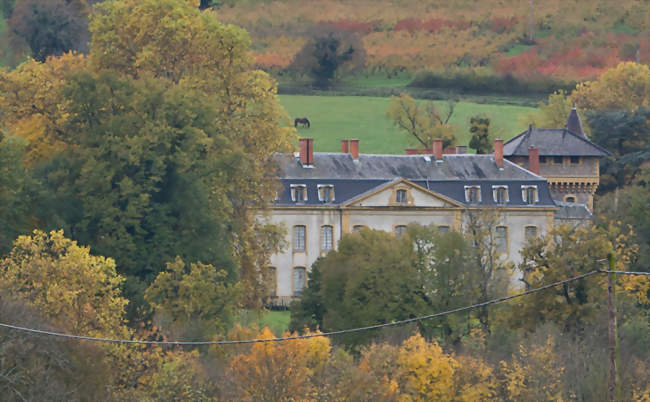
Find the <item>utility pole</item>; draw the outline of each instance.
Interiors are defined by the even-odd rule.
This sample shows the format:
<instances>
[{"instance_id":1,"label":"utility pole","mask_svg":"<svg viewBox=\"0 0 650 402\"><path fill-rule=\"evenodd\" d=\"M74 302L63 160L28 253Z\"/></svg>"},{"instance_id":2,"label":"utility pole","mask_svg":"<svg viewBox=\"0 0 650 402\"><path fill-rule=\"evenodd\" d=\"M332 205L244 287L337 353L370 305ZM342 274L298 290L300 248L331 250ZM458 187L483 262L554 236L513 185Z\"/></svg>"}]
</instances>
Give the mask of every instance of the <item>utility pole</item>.
<instances>
[{"instance_id":1,"label":"utility pole","mask_svg":"<svg viewBox=\"0 0 650 402\"><path fill-rule=\"evenodd\" d=\"M609 269L611 271L608 275L608 310L609 314L608 325L608 341L610 370L608 392L609 390L609 401L613 402L618 400L617 378L617 356L618 352L617 343L617 325L616 316L615 293L615 272L615 257L614 252L608 255Z\"/></svg>"}]
</instances>

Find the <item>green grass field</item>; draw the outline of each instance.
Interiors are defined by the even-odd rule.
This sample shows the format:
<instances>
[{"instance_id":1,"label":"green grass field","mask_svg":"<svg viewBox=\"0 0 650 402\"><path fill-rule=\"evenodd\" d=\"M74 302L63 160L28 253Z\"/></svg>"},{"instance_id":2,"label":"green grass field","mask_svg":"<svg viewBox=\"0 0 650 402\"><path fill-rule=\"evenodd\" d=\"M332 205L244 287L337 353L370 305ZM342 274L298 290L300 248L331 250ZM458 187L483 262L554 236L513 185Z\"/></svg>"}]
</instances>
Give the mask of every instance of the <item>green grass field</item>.
<instances>
[{"instance_id":1,"label":"green grass field","mask_svg":"<svg viewBox=\"0 0 650 402\"><path fill-rule=\"evenodd\" d=\"M414 146L404 133L395 128L385 114L389 104L389 98L369 97L280 95L280 101L292 119L299 117L307 117L311 123L311 128L298 128L298 136L315 138L315 151L320 152L340 152L340 139L355 138L360 139L360 153L371 153L402 154L405 148ZM508 105L479 104L466 102L458 102L450 123L456 126L460 135L458 145L467 145L470 137L469 128L469 117L478 114L484 114L491 118L498 137L508 139L518 134L528 126L521 118L536 109L531 107ZM443 101L434 101L436 105L444 109L447 104Z\"/></svg>"},{"instance_id":2,"label":"green grass field","mask_svg":"<svg viewBox=\"0 0 650 402\"><path fill-rule=\"evenodd\" d=\"M264 311L260 312L251 310L247 311L240 311L237 321L243 326L260 330L263 328L267 327L277 336L281 336L284 332L288 330L290 319L290 311Z\"/></svg>"}]
</instances>

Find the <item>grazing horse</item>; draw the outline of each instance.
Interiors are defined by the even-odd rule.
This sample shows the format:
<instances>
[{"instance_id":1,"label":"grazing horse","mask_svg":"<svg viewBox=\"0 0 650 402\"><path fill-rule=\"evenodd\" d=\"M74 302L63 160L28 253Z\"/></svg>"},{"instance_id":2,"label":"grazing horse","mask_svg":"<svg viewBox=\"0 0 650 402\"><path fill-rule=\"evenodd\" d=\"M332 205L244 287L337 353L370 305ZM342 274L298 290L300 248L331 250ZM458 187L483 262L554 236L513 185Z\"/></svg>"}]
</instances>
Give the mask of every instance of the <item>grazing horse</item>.
<instances>
[{"instance_id":1,"label":"grazing horse","mask_svg":"<svg viewBox=\"0 0 650 402\"><path fill-rule=\"evenodd\" d=\"M310 124L309 120L305 117L306 118L296 118L294 121L294 127L298 127L298 124L302 124L303 128L304 127L310 128Z\"/></svg>"}]
</instances>

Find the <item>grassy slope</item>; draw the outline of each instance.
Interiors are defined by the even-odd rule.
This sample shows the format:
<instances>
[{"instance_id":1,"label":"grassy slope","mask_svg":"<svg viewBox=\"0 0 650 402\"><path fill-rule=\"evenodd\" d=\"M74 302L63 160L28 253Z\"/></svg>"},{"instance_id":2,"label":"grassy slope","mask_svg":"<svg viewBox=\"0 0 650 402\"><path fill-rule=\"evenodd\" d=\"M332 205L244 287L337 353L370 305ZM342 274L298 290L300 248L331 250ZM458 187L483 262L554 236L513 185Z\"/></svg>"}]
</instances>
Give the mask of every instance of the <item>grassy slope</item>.
<instances>
[{"instance_id":1,"label":"grassy slope","mask_svg":"<svg viewBox=\"0 0 650 402\"><path fill-rule=\"evenodd\" d=\"M388 98L341 96L331 97L323 96L280 95L280 100L291 118L306 117L313 123L310 129L298 128L298 136L315 138L315 150L325 152L340 152L340 139L349 138L360 138L360 153L403 153L405 148L413 145L408 143L406 135L394 128L385 115L389 102ZM491 118L501 138L508 139L525 129L526 124L521 123L519 117L536 109L530 107L506 105L477 104L466 102L458 102L451 121L458 129L460 134L459 145L468 144L470 136L469 131L469 117L478 114L484 114ZM444 110L446 106L445 102L434 102Z\"/></svg>"}]
</instances>

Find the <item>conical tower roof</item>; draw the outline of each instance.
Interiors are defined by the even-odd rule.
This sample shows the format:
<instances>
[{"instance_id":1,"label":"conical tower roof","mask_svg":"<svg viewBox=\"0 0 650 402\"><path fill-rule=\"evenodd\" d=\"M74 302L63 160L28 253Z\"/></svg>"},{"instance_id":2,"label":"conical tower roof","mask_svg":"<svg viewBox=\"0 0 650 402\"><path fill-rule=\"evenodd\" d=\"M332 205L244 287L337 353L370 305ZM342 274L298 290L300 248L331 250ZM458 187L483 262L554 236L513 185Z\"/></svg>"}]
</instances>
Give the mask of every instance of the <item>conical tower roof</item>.
<instances>
[{"instance_id":1,"label":"conical tower roof","mask_svg":"<svg viewBox=\"0 0 650 402\"><path fill-rule=\"evenodd\" d=\"M582 137L586 139L586 135L584 132L580 117L579 116L575 107L573 107L569 115L566 126L568 130L577 135Z\"/></svg>"}]
</instances>

